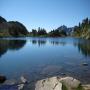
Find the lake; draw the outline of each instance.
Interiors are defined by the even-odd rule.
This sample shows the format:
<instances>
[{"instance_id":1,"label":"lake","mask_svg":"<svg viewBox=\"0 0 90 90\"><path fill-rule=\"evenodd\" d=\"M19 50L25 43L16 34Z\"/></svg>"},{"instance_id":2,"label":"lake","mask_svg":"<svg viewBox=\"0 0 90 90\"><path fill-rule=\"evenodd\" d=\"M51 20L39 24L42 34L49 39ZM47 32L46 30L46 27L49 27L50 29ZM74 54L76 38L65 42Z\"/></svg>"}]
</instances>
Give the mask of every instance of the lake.
<instances>
[{"instance_id":1,"label":"lake","mask_svg":"<svg viewBox=\"0 0 90 90\"><path fill-rule=\"evenodd\" d=\"M9 79L15 78L13 79L18 79L22 76L24 76L28 78L28 80L32 81L44 78L58 75L61 76L71 76L83 82L81 83L90 83L90 40L86 40L77 38L73 38L69 37L65 38L44 38L32 37L28 37L26 38L8 38L0 39L0 75L4 75ZM85 66L83 65L83 63L87 63L89 65Z\"/></svg>"}]
</instances>

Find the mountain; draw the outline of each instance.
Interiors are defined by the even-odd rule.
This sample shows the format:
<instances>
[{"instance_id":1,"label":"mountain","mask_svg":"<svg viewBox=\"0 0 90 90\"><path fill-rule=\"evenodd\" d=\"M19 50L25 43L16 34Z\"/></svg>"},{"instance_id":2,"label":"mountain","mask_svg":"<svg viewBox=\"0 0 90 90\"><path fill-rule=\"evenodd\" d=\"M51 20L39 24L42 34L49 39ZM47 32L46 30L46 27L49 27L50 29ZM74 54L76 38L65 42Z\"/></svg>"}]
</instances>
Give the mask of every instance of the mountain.
<instances>
[{"instance_id":1,"label":"mountain","mask_svg":"<svg viewBox=\"0 0 90 90\"><path fill-rule=\"evenodd\" d=\"M69 29L67 26L63 25L59 27L55 30L64 31L67 35L71 35L71 34L73 31L74 30L73 27L69 27Z\"/></svg>"},{"instance_id":2,"label":"mountain","mask_svg":"<svg viewBox=\"0 0 90 90\"><path fill-rule=\"evenodd\" d=\"M0 23L7 22L4 18L0 16Z\"/></svg>"},{"instance_id":3,"label":"mountain","mask_svg":"<svg viewBox=\"0 0 90 90\"><path fill-rule=\"evenodd\" d=\"M21 23L17 21L11 21L7 22L4 18L0 16L0 37L17 37L24 36L28 34L28 31L25 26Z\"/></svg>"}]
</instances>

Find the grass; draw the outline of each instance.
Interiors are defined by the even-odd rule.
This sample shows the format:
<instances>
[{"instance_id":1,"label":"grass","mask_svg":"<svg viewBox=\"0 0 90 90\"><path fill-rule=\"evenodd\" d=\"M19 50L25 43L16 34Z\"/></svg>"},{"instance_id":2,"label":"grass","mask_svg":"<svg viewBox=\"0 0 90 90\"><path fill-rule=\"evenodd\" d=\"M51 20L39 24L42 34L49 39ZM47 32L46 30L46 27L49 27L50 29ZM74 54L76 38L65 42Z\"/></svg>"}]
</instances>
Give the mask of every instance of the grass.
<instances>
[{"instance_id":1,"label":"grass","mask_svg":"<svg viewBox=\"0 0 90 90\"><path fill-rule=\"evenodd\" d=\"M81 84L75 89L72 90L84 90L84 89ZM68 89L64 84L63 82L62 84L62 90L68 90Z\"/></svg>"},{"instance_id":2,"label":"grass","mask_svg":"<svg viewBox=\"0 0 90 90\"><path fill-rule=\"evenodd\" d=\"M84 90L84 89L81 84L80 84L77 89L78 90Z\"/></svg>"},{"instance_id":3,"label":"grass","mask_svg":"<svg viewBox=\"0 0 90 90\"><path fill-rule=\"evenodd\" d=\"M62 84L62 90L68 90L68 89L64 84L63 82Z\"/></svg>"}]
</instances>

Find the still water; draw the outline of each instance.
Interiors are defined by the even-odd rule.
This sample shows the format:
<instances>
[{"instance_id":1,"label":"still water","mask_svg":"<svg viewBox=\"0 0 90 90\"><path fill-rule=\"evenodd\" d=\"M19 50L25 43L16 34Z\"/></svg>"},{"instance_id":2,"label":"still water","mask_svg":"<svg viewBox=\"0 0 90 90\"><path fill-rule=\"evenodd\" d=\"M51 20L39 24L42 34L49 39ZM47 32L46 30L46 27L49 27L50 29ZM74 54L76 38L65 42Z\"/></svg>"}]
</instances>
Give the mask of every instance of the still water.
<instances>
[{"instance_id":1,"label":"still water","mask_svg":"<svg viewBox=\"0 0 90 90\"><path fill-rule=\"evenodd\" d=\"M15 38L9 39L11 38L4 39L0 39L0 75L4 75L9 79L13 79L11 78L17 79L21 77L22 75L28 78L28 80L32 80L31 81L40 79L44 78L58 75L63 76L70 76L74 77L78 79L84 83L90 83L90 41L76 38L69 38L71 37L65 38L34 38L30 37L32 38ZM89 65L85 66L81 65L84 63L86 63Z\"/></svg>"}]
</instances>

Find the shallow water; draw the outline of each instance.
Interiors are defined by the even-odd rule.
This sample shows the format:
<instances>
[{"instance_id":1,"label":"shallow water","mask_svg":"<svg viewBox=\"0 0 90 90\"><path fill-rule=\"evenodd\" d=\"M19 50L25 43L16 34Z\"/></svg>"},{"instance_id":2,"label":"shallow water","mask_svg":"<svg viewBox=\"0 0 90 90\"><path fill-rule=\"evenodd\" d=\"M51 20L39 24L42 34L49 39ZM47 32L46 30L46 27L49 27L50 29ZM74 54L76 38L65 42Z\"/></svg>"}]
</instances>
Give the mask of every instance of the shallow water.
<instances>
[{"instance_id":1,"label":"shallow water","mask_svg":"<svg viewBox=\"0 0 90 90\"><path fill-rule=\"evenodd\" d=\"M20 78L20 76L24 75L27 79L32 81L44 78L58 75L63 76L70 76L74 77L78 79L84 83L90 83L90 41L76 38L69 38L71 37L63 38L34 38L30 37L32 38L15 38L9 39L11 38L4 39L0 39L0 75L5 75L8 79L12 79L12 78L16 79ZM86 63L89 65L85 66L81 65L84 63Z\"/></svg>"}]
</instances>

